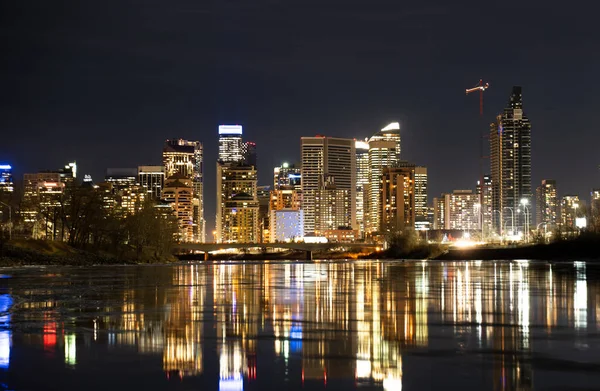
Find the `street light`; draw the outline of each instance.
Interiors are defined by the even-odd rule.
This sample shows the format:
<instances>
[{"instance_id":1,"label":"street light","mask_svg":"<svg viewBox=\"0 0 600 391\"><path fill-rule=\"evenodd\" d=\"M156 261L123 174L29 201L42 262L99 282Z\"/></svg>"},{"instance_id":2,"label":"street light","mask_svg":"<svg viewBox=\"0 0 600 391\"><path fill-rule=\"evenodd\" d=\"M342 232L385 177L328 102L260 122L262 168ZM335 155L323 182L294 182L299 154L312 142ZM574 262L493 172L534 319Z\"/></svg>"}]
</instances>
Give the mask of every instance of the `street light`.
<instances>
[{"instance_id":1,"label":"street light","mask_svg":"<svg viewBox=\"0 0 600 391\"><path fill-rule=\"evenodd\" d=\"M528 199L524 198L520 199L520 203L525 209L525 238L526 243L528 243L529 233L529 218Z\"/></svg>"},{"instance_id":2,"label":"street light","mask_svg":"<svg viewBox=\"0 0 600 391\"><path fill-rule=\"evenodd\" d=\"M502 228L503 221L501 212L497 210L493 210L492 212L492 216L494 213L498 213L499 217L500 227L500 235L502 241L503 231L503 226Z\"/></svg>"},{"instance_id":3,"label":"street light","mask_svg":"<svg viewBox=\"0 0 600 391\"><path fill-rule=\"evenodd\" d=\"M479 221L481 229L481 242L485 241L484 240L484 230L483 217L483 213L480 202L474 205L478 210L479 212Z\"/></svg>"},{"instance_id":4,"label":"street light","mask_svg":"<svg viewBox=\"0 0 600 391\"><path fill-rule=\"evenodd\" d=\"M0 201L0 204L5 205L7 208L8 206L9 216L9 221L8 226L9 224L9 240L13 239L12 238L12 208L10 205Z\"/></svg>"},{"instance_id":5,"label":"street light","mask_svg":"<svg viewBox=\"0 0 600 391\"><path fill-rule=\"evenodd\" d=\"M545 228L544 233L544 244L546 241L547 231L547 227L548 223L546 222L541 222L543 223L539 223L536 228L536 232L537 230L539 235L539 226L543 224Z\"/></svg>"},{"instance_id":6,"label":"street light","mask_svg":"<svg viewBox=\"0 0 600 391\"><path fill-rule=\"evenodd\" d=\"M514 235L514 209L511 207L503 207L503 212L505 208L506 209L509 209L511 212L511 234Z\"/></svg>"}]
</instances>

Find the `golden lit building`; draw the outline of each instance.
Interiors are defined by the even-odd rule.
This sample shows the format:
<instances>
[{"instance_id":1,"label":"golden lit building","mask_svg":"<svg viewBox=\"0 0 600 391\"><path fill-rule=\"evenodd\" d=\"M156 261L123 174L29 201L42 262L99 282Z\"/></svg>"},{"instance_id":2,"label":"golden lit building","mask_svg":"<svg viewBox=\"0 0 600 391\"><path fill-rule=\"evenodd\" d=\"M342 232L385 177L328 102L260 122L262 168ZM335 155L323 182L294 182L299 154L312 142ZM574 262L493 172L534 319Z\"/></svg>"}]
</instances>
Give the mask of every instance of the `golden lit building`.
<instances>
[{"instance_id":1,"label":"golden lit building","mask_svg":"<svg viewBox=\"0 0 600 391\"><path fill-rule=\"evenodd\" d=\"M413 229L416 227L417 215L421 221L425 221L427 217L427 198L426 194L427 184L427 171L425 167L419 167L412 164L404 163L399 167L391 168L389 167L383 168L380 186L381 223L380 232L387 232L401 231L407 228Z\"/></svg>"},{"instance_id":2,"label":"golden lit building","mask_svg":"<svg viewBox=\"0 0 600 391\"><path fill-rule=\"evenodd\" d=\"M242 164L217 162L217 189L216 242L236 243L241 238L248 239L252 242L260 243L260 228L258 215L257 180L257 172L256 167ZM242 213L237 217L238 209ZM251 224L243 227L239 224ZM241 196L234 200L237 195Z\"/></svg>"},{"instance_id":3,"label":"golden lit building","mask_svg":"<svg viewBox=\"0 0 600 391\"><path fill-rule=\"evenodd\" d=\"M162 194L162 200L171 205L178 221L179 236L179 240L186 242L194 241L194 233L193 218L194 214L193 203L193 190L192 181L182 175L174 175L165 181L165 185Z\"/></svg>"}]
</instances>

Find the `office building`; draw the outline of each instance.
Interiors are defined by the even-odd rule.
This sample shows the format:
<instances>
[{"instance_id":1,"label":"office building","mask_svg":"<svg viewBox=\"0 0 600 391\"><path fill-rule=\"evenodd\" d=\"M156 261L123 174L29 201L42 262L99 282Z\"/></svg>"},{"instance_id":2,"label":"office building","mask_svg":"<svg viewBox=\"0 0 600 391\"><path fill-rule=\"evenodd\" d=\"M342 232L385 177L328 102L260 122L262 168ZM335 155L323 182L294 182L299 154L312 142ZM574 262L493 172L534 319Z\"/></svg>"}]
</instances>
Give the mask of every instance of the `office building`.
<instances>
[{"instance_id":1,"label":"office building","mask_svg":"<svg viewBox=\"0 0 600 391\"><path fill-rule=\"evenodd\" d=\"M176 177L182 179L189 179L193 189L192 209L193 213L193 234L190 240L196 242L204 242L205 238L204 202L203 193L203 145L198 141L190 141L182 139L167 139L163 147L163 165L165 168L165 181L171 178Z\"/></svg>"},{"instance_id":2,"label":"office building","mask_svg":"<svg viewBox=\"0 0 600 391\"><path fill-rule=\"evenodd\" d=\"M367 233L371 234L377 232L381 227L382 210L380 200L381 189L380 188L382 171L384 167L396 167L400 160L400 140L400 126L398 122L393 122L371 137L368 142L369 146L369 181L370 185L369 192L369 209L368 220L366 228Z\"/></svg>"},{"instance_id":3,"label":"office building","mask_svg":"<svg viewBox=\"0 0 600 391\"><path fill-rule=\"evenodd\" d=\"M219 135L219 151L218 160L222 163L241 163L244 159L244 155L242 143L242 126L238 125L220 125L218 129Z\"/></svg>"},{"instance_id":4,"label":"office building","mask_svg":"<svg viewBox=\"0 0 600 391\"><path fill-rule=\"evenodd\" d=\"M178 228L179 240L183 242L189 242L194 241L194 209L193 180L182 174L177 173L166 180L161 198L165 202L171 205L178 222Z\"/></svg>"},{"instance_id":5,"label":"office building","mask_svg":"<svg viewBox=\"0 0 600 391\"><path fill-rule=\"evenodd\" d=\"M274 242L281 239L276 239L284 234L280 231L280 235L278 236L276 231L278 226L277 222L277 218L285 218L287 222L285 226L286 228L295 227L292 231L296 233L300 226L294 222L291 227L288 223L292 223L300 214L278 214L279 211L286 211L291 212L296 211L300 211L301 207L300 190L295 190L293 186L280 186L279 188L270 192L269 211L269 220L270 234L269 241ZM303 232L303 222L302 225L302 234ZM286 237L290 237L286 233Z\"/></svg>"},{"instance_id":6,"label":"office building","mask_svg":"<svg viewBox=\"0 0 600 391\"><path fill-rule=\"evenodd\" d=\"M578 195L566 195L562 197L560 210L560 214L561 224L564 230L572 230L576 229L576 219L579 215L583 213L581 206L581 201Z\"/></svg>"},{"instance_id":7,"label":"office building","mask_svg":"<svg viewBox=\"0 0 600 391\"><path fill-rule=\"evenodd\" d=\"M545 230L550 230L557 226L559 214L558 211L559 202L558 204L556 181L549 179L543 179L541 185L537 187L536 192L537 199L536 202L536 225L546 225Z\"/></svg>"},{"instance_id":8,"label":"office building","mask_svg":"<svg viewBox=\"0 0 600 391\"><path fill-rule=\"evenodd\" d=\"M352 213L350 205L353 199L350 195L351 190L347 189L339 189L333 181L333 177L329 177L324 187L320 190L316 192L315 205L315 224L314 235L326 237L329 241L337 241L340 236L348 237L352 241L357 237L357 233L352 226ZM343 230L345 234L338 232Z\"/></svg>"},{"instance_id":9,"label":"office building","mask_svg":"<svg viewBox=\"0 0 600 391\"><path fill-rule=\"evenodd\" d=\"M25 173L23 179L23 200L20 213L23 219L26 231L30 232L35 239L55 239L59 233L60 227L60 223L59 212L63 204L63 196L66 185L62 180L61 173L57 172L46 171L37 173Z\"/></svg>"},{"instance_id":10,"label":"office building","mask_svg":"<svg viewBox=\"0 0 600 391\"><path fill-rule=\"evenodd\" d=\"M531 213L517 213L517 209L523 202L530 207L532 203L531 174L531 124L523 109L522 91L521 87L515 86L512 91L508 105L501 114L497 116L496 122L491 124L490 131L490 156L492 188L492 209L501 212L501 217L495 213L493 217L495 230L499 231L502 222L510 221L514 213L514 222L515 230L524 231L526 227L531 225ZM524 222L527 217L528 223Z\"/></svg>"},{"instance_id":11,"label":"office building","mask_svg":"<svg viewBox=\"0 0 600 391\"><path fill-rule=\"evenodd\" d=\"M434 197L433 202L433 214L434 212L433 221L433 230L439 230L447 228L445 222L446 210L446 194L443 194L439 197Z\"/></svg>"},{"instance_id":12,"label":"office building","mask_svg":"<svg viewBox=\"0 0 600 391\"><path fill-rule=\"evenodd\" d=\"M115 189L120 189L129 188L135 186L138 182L137 168L109 168L106 170L105 181L106 182L112 183Z\"/></svg>"},{"instance_id":13,"label":"office building","mask_svg":"<svg viewBox=\"0 0 600 391\"><path fill-rule=\"evenodd\" d=\"M259 207L259 226L260 232L259 243L266 243L270 242L270 238L269 238L271 226L270 225L270 218L269 213L271 185L264 185L262 186L257 186L257 199Z\"/></svg>"},{"instance_id":14,"label":"office building","mask_svg":"<svg viewBox=\"0 0 600 391\"><path fill-rule=\"evenodd\" d=\"M317 208L319 201L334 196L320 193L328 186L334 185L337 192L335 198L342 194L348 198L336 206L343 205L349 209L339 214L346 216L344 224L354 228L356 219L355 215L356 191L356 175L355 140L320 136L319 136L314 137L301 137L301 151L302 167L301 171L302 207L304 211L304 229L305 235L313 234L317 231L321 231L326 227L317 225L324 220L319 220Z\"/></svg>"},{"instance_id":15,"label":"office building","mask_svg":"<svg viewBox=\"0 0 600 391\"><path fill-rule=\"evenodd\" d=\"M483 187L480 180L477 181L476 191L479 198L479 226L480 230L483 223L483 236L487 238L494 232L493 227L493 204L492 206L493 199L492 195L493 189L492 180L490 175L483 175Z\"/></svg>"},{"instance_id":16,"label":"office building","mask_svg":"<svg viewBox=\"0 0 600 391\"><path fill-rule=\"evenodd\" d=\"M590 194L590 216L589 227L592 231L596 232L600 232L600 189L593 189Z\"/></svg>"},{"instance_id":17,"label":"office building","mask_svg":"<svg viewBox=\"0 0 600 391\"><path fill-rule=\"evenodd\" d=\"M417 228L417 221L422 222L421 227L428 228L423 224L427 222L427 172L426 168L404 162L398 167L387 167L383 168L380 185L381 225L378 232L393 233L404 230Z\"/></svg>"},{"instance_id":18,"label":"office building","mask_svg":"<svg viewBox=\"0 0 600 391\"><path fill-rule=\"evenodd\" d=\"M281 166L274 168L274 185L273 189L276 190L280 189L282 187L291 187L297 191L301 191L301 168L296 166L295 164L289 164L284 162Z\"/></svg>"},{"instance_id":19,"label":"office building","mask_svg":"<svg viewBox=\"0 0 600 391\"><path fill-rule=\"evenodd\" d=\"M241 164L228 164L217 162L217 189L216 239L220 243L234 243L243 239L245 243L252 238L251 242L259 242L260 238L259 213L259 207L257 193L257 172L255 167ZM245 208L244 213L238 217L230 215L237 213L239 208ZM251 225L241 227L242 223ZM234 200L235 195L241 195Z\"/></svg>"},{"instance_id":20,"label":"office building","mask_svg":"<svg viewBox=\"0 0 600 391\"><path fill-rule=\"evenodd\" d=\"M478 205L480 197L471 190L456 190L449 194L445 194L445 203L444 207L445 211L444 221L446 229L469 231L479 230L479 218L478 220L479 209Z\"/></svg>"},{"instance_id":21,"label":"office building","mask_svg":"<svg viewBox=\"0 0 600 391\"><path fill-rule=\"evenodd\" d=\"M7 164L0 164L0 193L12 193L14 190L14 184L12 172L12 166Z\"/></svg>"},{"instance_id":22,"label":"office building","mask_svg":"<svg viewBox=\"0 0 600 391\"><path fill-rule=\"evenodd\" d=\"M356 222L359 235L363 236L366 228L366 222L368 218L369 177L369 145L366 139L363 142L359 140L355 141L356 159Z\"/></svg>"},{"instance_id":23,"label":"office building","mask_svg":"<svg viewBox=\"0 0 600 391\"><path fill-rule=\"evenodd\" d=\"M138 166L138 182L141 186L145 188L147 193L147 198L155 200L159 200L161 196L164 185L165 177L165 166Z\"/></svg>"}]
</instances>

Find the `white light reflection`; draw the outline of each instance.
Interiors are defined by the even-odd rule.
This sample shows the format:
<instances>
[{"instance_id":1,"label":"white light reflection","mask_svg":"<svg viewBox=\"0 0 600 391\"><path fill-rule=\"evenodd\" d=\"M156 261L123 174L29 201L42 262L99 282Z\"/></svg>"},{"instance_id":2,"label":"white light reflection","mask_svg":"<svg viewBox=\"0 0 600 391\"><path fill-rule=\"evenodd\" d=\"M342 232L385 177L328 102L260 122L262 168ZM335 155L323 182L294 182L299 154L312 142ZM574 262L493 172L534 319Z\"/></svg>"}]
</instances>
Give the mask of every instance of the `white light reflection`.
<instances>
[{"instance_id":1,"label":"white light reflection","mask_svg":"<svg viewBox=\"0 0 600 391\"><path fill-rule=\"evenodd\" d=\"M65 362L66 364L72 366L76 365L76 334L67 334L64 338L64 342Z\"/></svg>"},{"instance_id":2,"label":"white light reflection","mask_svg":"<svg viewBox=\"0 0 600 391\"><path fill-rule=\"evenodd\" d=\"M581 329L582 328L587 328L587 290L586 267L585 262L575 262L576 275L576 279L574 293L574 318L575 328Z\"/></svg>"},{"instance_id":3,"label":"white light reflection","mask_svg":"<svg viewBox=\"0 0 600 391\"><path fill-rule=\"evenodd\" d=\"M12 343L12 334L10 329L4 329L0 331L0 368L7 369L9 368L10 360L10 355ZM2 314L0 317L0 325L4 328L8 328L10 324L10 313L8 312L13 303L11 295L5 294L0 295L0 313Z\"/></svg>"}]
</instances>

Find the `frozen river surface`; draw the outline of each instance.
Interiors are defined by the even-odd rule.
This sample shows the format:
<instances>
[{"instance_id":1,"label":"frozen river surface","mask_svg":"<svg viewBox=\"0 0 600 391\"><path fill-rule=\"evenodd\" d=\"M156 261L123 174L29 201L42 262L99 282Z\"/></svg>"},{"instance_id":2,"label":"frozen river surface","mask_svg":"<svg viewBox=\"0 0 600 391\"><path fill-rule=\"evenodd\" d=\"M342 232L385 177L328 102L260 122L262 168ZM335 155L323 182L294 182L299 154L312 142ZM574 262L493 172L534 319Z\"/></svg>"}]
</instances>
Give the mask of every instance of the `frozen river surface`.
<instances>
[{"instance_id":1,"label":"frozen river surface","mask_svg":"<svg viewBox=\"0 0 600 391\"><path fill-rule=\"evenodd\" d=\"M587 263L501 262L269 262L244 263L197 263L163 266L4 268L0 272L0 390L304 390L585 390L600 389L600 267Z\"/></svg>"}]
</instances>

